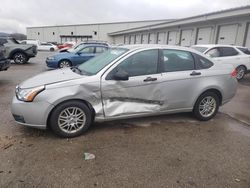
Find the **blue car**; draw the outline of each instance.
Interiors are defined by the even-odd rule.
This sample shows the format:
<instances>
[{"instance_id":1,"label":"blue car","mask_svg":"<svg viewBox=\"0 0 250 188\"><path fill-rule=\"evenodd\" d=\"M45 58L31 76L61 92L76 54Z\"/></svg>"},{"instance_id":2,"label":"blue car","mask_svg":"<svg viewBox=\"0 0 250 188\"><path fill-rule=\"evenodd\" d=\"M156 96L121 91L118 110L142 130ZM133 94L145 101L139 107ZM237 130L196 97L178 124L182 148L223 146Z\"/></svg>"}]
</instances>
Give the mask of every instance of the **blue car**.
<instances>
[{"instance_id":1,"label":"blue car","mask_svg":"<svg viewBox=\"0 0 250 188\"><path fill-rule=\"evenodd\" d=\"M91 45L79 46L79 48L69 49L67 52L59 53L55 55L48 57L47 56L46 63L49 68L61 68L75 66L85 62L86 61L104 52L109 49L109 47L105 45L99 45L93 44Z\"/></svg>"}]
</instances>

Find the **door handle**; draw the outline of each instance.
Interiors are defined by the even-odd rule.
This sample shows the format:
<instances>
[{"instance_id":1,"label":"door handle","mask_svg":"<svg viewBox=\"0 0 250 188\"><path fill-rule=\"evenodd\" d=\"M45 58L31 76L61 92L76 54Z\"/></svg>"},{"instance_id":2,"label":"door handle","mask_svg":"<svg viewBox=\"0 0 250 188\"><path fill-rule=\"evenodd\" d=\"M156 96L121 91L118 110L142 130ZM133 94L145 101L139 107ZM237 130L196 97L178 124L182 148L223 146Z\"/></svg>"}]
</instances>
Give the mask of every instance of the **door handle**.
<instances>
[{"instance_id":1,"label":"door handle","mask_svg":"<svg viewBox=\"0 0 250 188\"><path fill-rule=\"evenodd\" d=\"M194 76L201 75L201 72L199 72L193 71L190 75L190 76Z\"/></svg>"},{"instance_id":2,"label":"door handle","mask_svg":"<svg viewBox=\"0 0 250 188\"><path fill-rule=\"evenodd\" d=\"M143 80L145 82L156 81L157 79L158 78L147 77L147 78Z\"/></svg>"}]
</instances>

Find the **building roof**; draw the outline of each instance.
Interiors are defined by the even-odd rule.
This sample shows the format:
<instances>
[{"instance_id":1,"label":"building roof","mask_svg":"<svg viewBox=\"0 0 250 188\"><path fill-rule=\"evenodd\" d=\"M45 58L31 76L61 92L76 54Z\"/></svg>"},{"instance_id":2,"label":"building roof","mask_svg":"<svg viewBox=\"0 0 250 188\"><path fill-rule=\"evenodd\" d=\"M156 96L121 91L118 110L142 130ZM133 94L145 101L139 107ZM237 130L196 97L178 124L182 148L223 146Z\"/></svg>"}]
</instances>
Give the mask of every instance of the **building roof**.
<instances>
[{"instance_id":1,"label":"building roof","mask_svg":"<svg viewBox=\"0 0 250 188\"><path fill-rule=\"evenodd\" d=\"M155 29L170 27L178 26L180 25L194 23L206 21L219 19L226 18L242 16L246 15L250 15L250 5L246 5L248 6L245 6L234 8L218 11L204 14L190 17L178 19L176 20L170 21L163 23L154 24L146 26L129 29L124 30L115 32L109 33L110 36L113 36L125 34L135 32L145 31L149 31Z\"/></svg>"},{"instance_id":2,"label":"building roof","mask_svg":"<svg viewBox=\"0 0 250 188\"><path fill-rule=\"evenodd\" d=\"M161 19L157 20L145 20L139 21L141 20L134 21L114 22L107 22L101 23L103 22L97 23L92 23L80 24L76 24L62 25L46 26L37 26L27 27L27 29L38 28L54 27L62 27L77 26L81 26L96 25L100 25L115 24L120 24L133 23L152 22L159 22L164 23L169 21L173 21L175 19Z\"/></svg>"}]
</instances>

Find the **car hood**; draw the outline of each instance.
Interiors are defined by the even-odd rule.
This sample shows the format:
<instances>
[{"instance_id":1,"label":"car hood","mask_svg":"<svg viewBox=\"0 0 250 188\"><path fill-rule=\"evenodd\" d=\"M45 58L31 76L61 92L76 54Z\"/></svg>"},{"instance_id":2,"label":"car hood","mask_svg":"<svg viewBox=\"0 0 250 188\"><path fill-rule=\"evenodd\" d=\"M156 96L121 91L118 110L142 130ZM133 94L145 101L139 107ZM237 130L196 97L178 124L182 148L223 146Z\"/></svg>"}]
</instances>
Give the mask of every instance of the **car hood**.
<instances>
[{"instance_id":1,"label":"car hood","mask_svg":"<svg viewBox=\"0 0 250 188\"><path fill-rule=\"evenodd\" d=\"M66 69L60 69L48 71L37 75L26 80L19 84L19 87L24 88L28 88L37 87L42 85L46 85L56 83L70 80L79 79L83 77L83 76L78 74L74 72L69 68L64 68Z\"/></svg>"}]
</instances>

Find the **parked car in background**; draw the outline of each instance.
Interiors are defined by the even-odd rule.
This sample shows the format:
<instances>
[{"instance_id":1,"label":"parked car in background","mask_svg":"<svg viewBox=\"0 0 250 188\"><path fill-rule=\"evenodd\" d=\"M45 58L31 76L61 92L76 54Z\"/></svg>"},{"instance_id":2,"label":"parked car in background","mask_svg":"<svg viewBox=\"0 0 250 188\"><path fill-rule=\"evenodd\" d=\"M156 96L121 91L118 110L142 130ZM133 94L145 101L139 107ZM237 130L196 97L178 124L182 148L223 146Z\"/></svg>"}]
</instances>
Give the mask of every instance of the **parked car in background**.
<instances>
[{"instance_id":1,"label":"parked car in background","mask_svg":"<svg viewBox=\"0 0 250 188\"><path fill-rule=\"evenodd\" d=\"M249 73L250 71L250 58L249 51L247 48L238 46L226 45L216 45L211 44L207 45L195 45L191 47L194 49L200 51L200 52L205 54L212 58L215 62L220 63L224 63L233 65L236 68L237 72L237 79L240 80L244 78L245 74Z\"/></svg>"},{"instance_id":2,"label":"parked car in background","mask_svg":"<svg viewBox=\"0 0 250 188\"><path fill-rule=\"evenodd\" d=\"M59 53L55 55L51 56L46 59L46 63L48 67L53 68L62 68L74 66L78 65L104 52L108 49L108 47L103 45L85 45L74 49L68 50L67 52Z\"/></svg>"},{"instance_id":3,"label":"parked car in background","mask_svg":"<svg viewBox=\"0 0 250 188\"><path fill-rule=\"evenodd\" d=\"M10 60L8 59L7 58L6 50L4 46L2 45L0 45L0 71L6 71L10 66Z\"/></svg>"},{"instance_id":4,"label":"parked car in background","mask_svg":"<svg viewBox=\"0 0 250 188\"><path fill-rule=\"evenodd\" d=\"M23 40L18 43L23 44L32 44L37 46L38 47L40 43L40 41L39 40L35 40L27 39L28 40Z\"/></svg>"},{"instance_id":5,"label":"parked car in background","mask_svg":"<svg viewBox=\"0 0 250 188\"><path fill-rule=\"evenodd\" d=\"M62 48L67 49L71 48L76 45L76 43L72 41L68 41L70 42L66 42L62 44L59 44L57 45L58 49L64 49Z\"/></svg>"},{"instance_id":6,"label":"parked car in background","mask_svg":"<svg viewBox=\"0 0 250 188\"><path fill-rule=\"evenodd\" d=\"M17 123L33 127L44 129L49 126L58 135L64 137L75 137L85 132L94 120L100 122L110 120L181 112L193 112L194 116L200 120L205 121L213 118L216 114L219 107L232 99L236 92L237 87L236 72L232 65L220 64L214 64L211 59L196 51L191 49L177 46L173 47L162 45L132 45L112 48L100 55L76 67L55 70L46 72L29 79L23 82L16 87L16 94L13 99L12 106L12 113Z\"/></svg>"},{"instance_id":7,"label":"parked car in background","mask_svg":"<svg viewBox=\"0 0 250 188\"><path fill-rule=\"evenodd\" d=\"M67 52L69 50L77 49L78 47L78 49L88 44L89 45L101 45L109 47L110 46L107 42L103 41L87 40L89 41L85 41L75 45L71 47L66 47L61 49L59 52Z\"/></svg>"},{"instance_id":8,"label":"parked car in background","mask_svg":"<svg viewBox=\"0 0 250 188\"><path fill-rule=\"evenodd\" d=\"M43 42L41 42L38 46L38 50L41 51L52 51L50 52L55 51L59 48L57 46L51 43Z\"/></svg>"},{"instance_id":9,"label":"parked car in background","mask_svg":"<svg viewBox=\"0 0 250 188\"><path fill-rule=\"evenodd\" d=\"M6 49L7 57L9 59L14 60L15 63L20 64L26 63L28 62L30 58L35 57L37 53L37 49L36 45L28 44L21 44L17 42L14 38L6 37L0 37L0 45L4 45Z\"/></svg>"}]
</instances>

